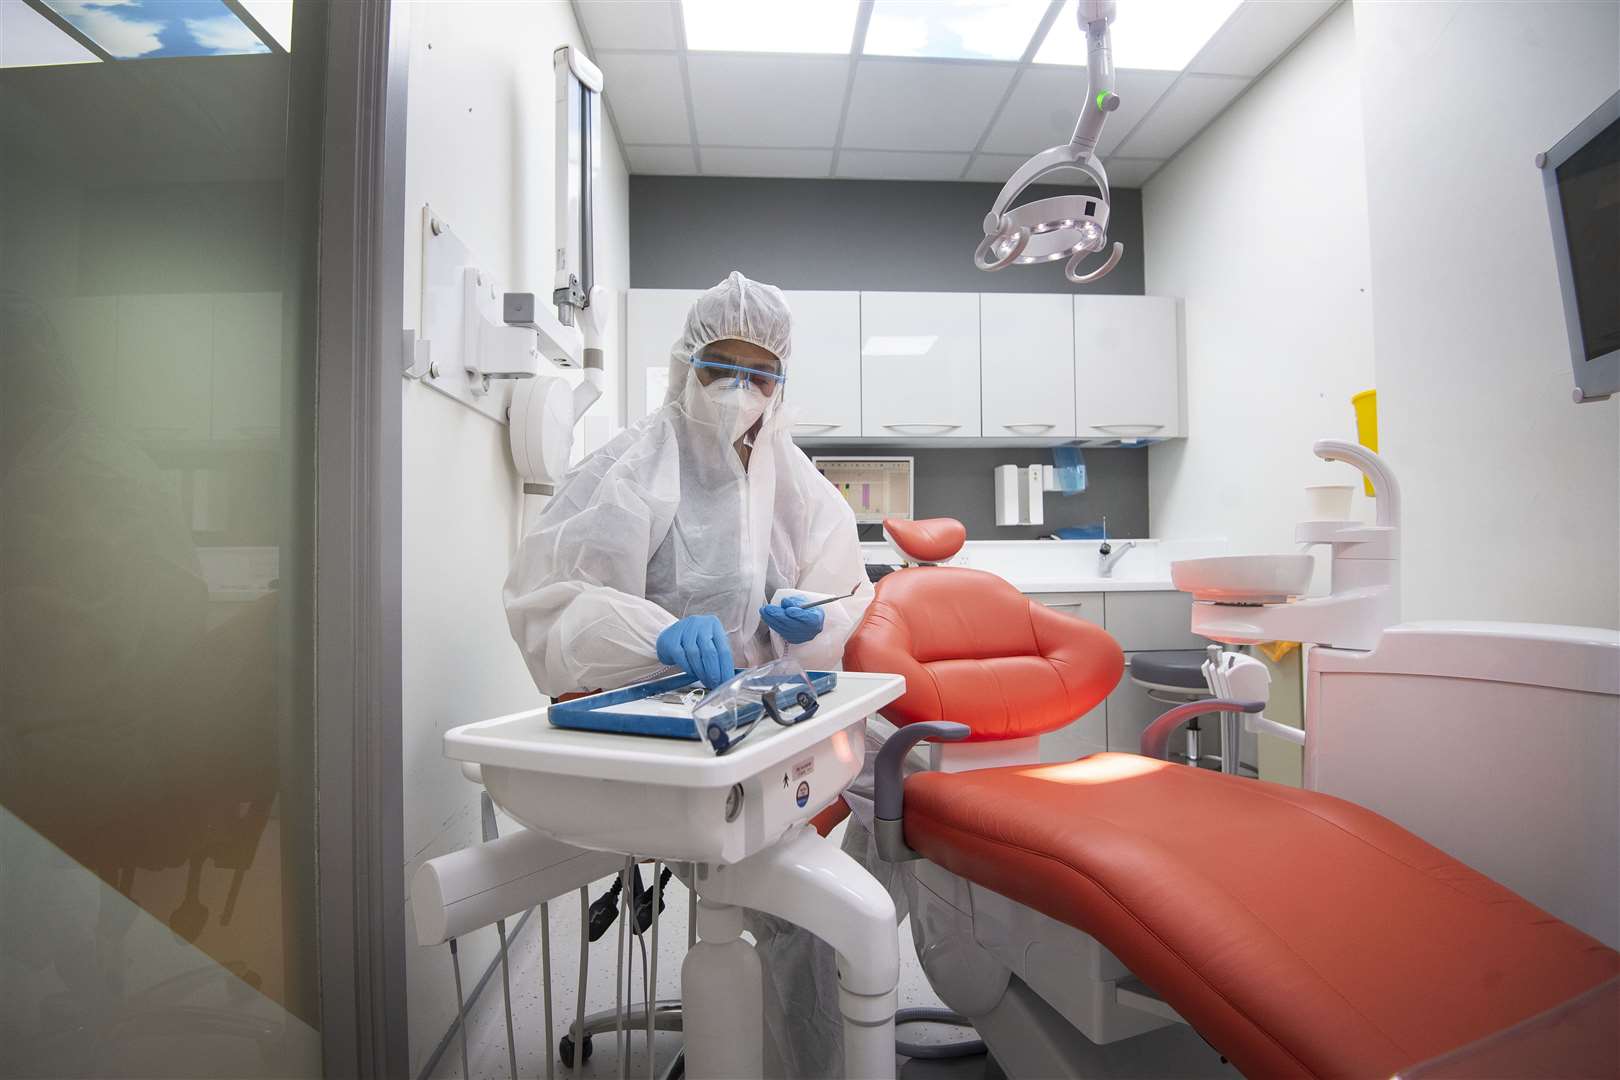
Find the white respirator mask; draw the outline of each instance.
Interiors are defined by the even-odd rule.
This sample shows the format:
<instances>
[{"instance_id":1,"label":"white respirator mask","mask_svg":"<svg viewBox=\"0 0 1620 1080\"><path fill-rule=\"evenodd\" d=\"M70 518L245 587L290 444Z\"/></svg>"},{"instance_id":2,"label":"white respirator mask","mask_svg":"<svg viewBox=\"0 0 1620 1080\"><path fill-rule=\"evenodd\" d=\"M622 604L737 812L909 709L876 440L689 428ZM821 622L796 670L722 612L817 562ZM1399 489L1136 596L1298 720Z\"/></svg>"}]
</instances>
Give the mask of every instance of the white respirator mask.
<instances>
[{"instance_id":1,"label":"white respirator mask","mask_svg":"<svg viewBox=\"0 0 1620 1080\"><path fill-rule=\"evenodd\" d=\"M717 380L702 387L702 394L708 401L721 431L729 442L735 443L763 416L769 404L769 399L756 387L750 383L736 385L729 380Z\"/></svg>"}]
</instances>

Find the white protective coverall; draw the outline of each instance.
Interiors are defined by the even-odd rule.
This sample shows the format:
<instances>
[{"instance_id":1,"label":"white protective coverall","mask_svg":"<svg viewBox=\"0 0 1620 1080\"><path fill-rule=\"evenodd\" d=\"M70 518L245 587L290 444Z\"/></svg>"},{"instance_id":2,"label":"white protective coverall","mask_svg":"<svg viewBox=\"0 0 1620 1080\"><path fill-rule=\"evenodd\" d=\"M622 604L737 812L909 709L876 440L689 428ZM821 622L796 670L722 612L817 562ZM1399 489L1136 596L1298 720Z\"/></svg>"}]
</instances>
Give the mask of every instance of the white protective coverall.
<instances>
[{"instance_id":1,"label":"white protective coverall","mask_svg":"<svg viewBox=\"0 0 1620 1080\"><path fill-rule=\"evenodd\" d=\"M734 272L696 300L670 355L666 402L571 470L520 546L503 590L509 623L539 689L549 695L617 687L670 672L656 657L656 638L683 616L709 614L721 619L739 668L787 654L811 670L840 668L844 645L872 598L851 508L791 439L790 312L781 291ZM834 951L806 931L773 917L750 912L748 926L757 943L764 976L767 1075L793 1077L837 1077L844 1071ZM727 421L692 370L691 357L722 338L749 342L775 354L787 379L765 409L746 470L733 443ZM825 606L823 630L803 645L789 645L762 624L758 609L783 588L827 595L856 594Z\"/></svg>"}]
</instances>

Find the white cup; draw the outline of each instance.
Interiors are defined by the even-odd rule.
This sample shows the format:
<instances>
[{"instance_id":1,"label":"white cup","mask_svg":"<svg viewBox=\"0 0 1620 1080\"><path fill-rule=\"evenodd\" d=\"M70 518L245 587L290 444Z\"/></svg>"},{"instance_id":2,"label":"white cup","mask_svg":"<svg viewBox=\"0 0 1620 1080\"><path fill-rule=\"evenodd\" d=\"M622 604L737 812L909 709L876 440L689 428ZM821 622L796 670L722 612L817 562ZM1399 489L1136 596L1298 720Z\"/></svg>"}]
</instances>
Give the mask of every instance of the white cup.
<instances>
[{"instance_id":1,"label":"white cup","mask_svg":"<svg viewBox=\"0 0 1620 1080\"><path fill-rule=\"evenodd\" d=\"M1306 487L1308 502L1307 520L1316 521L1345 521L1351 519L1351 505L1354 486L1347 484L1342 485L1310 485Z\"/></svg>"}]
</instances>

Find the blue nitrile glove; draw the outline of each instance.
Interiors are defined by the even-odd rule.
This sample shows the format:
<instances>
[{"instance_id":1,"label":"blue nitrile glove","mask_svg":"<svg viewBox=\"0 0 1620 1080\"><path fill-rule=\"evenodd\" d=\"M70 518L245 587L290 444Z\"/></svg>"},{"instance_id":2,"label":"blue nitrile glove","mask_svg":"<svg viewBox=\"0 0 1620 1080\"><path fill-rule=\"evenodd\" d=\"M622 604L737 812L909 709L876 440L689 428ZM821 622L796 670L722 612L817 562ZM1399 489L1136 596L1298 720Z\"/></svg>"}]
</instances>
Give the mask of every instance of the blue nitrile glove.
<instances>
[{"instance_id":1,"label":"blue nitrile glove","mask_svg":"<svg viewBox=\"0 0 1620 1080\"><path fill-rule=\"evenodd\" d=\"M760 612L762 618L769 628L775 631L789 644L798 645L809 641L822 631L824 624L824 614L820 608L805 609L806 598L799 596L788 596L780 605L768 604L761 607Z\"/></svg>"},{"instance_id":2,"label":"blue nitrile glove","mask_svg":"<svg viewBox=\"0 0 1620 1080\"><path fill-rule=\"evenodd\" d=\"M714 688L734 674L733 660L727 635L719 620L714 615L695 615L682 618L662 632L656 640L657 657L661 663L679 667L697 678L708 688Z\"/></svg>"}]
</instances>

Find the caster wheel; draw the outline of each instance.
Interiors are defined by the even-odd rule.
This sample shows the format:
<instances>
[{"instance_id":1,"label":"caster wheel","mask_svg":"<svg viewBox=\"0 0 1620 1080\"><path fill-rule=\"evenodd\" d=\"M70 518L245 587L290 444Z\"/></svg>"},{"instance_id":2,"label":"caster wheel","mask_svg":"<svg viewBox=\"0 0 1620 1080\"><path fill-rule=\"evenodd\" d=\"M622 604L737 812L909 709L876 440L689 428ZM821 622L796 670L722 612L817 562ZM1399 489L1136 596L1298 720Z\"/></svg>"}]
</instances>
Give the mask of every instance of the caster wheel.
<instances>
[{"instance_id":1,"label":"caster wheel","mask_svg":"<svg viewBox=\"0 0 1620 1080\"><path fill-rule=\"evenodd\" d=\"M572 1068L575 1060L575 1043L571 1036L565 1035L560 1040L558 1050L560 1059L565 1067ZM586 1034L583 1044L583 1060L588 1062L591 1058L593 1053L593 1041L592 1036Z\"/></svg>"}]
</instances>

